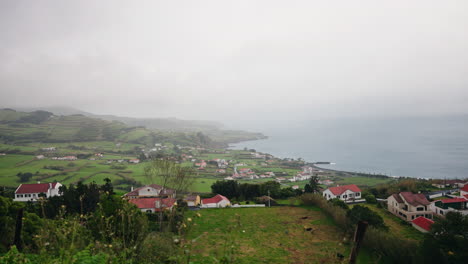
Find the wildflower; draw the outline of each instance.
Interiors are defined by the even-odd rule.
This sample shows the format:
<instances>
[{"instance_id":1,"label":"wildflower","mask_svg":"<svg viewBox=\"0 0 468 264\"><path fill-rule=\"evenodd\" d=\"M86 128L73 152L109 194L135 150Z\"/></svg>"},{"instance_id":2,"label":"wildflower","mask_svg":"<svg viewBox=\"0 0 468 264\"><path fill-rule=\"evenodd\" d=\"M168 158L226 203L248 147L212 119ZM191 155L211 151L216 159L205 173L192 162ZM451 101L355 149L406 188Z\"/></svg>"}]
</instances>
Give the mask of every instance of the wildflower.
<instances>
[{"instance_id":1,"label":"wildflower","mask_svg":"<svg viewBox=\"0 0 468 264\"><path fill-rule=\"evenodd\" d=\"M112 244L109 244L108 247L111 248L112 248Z\"/></svg>"},{"instance_id":2,"label":"wildflower","mask_svg":"<svg viewBox=\"0 0 468 264\"><path fill-rule=\"evenodd\" d=\"M190 222L193 220L191 218L187 218L187 221Z\"/></svg>"},{"instance_id":3,"label":"wildflower","mask_svg":"<svg viewBox=\"0 0 468 264\"><path fill-rule=\"evenodd\" d=\"M454 252L450 251L448 251L448 255L454 255Z\"/></svg>"},{"instance_id":4,"label":"wildflower","mask_svg":"<svg viewBox=\"0 0 468 264\"><path fill-rule=\"evenodd\" d=\"M201 217L201 214L200 213L196 213L197 218L198 217Z\"/></svg>"},{"instance_id":5,"label":"wildflower","mask_svg":"<svg viewBox=\"0 0 468 264\"><path fill-rule=\"evenodd\" d=\"M64 208L67 206L63 205L60 207Z\"/></svg>"}]
</instances>

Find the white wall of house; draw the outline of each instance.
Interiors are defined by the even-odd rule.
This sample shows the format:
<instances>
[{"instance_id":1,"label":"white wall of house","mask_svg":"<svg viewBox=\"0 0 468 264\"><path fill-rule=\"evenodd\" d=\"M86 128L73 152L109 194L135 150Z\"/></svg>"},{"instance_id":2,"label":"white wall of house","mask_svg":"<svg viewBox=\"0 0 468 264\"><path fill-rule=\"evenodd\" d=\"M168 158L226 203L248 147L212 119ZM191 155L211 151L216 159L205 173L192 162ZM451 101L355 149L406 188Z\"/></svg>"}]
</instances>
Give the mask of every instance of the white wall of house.
<instances>
[{"instance_id":1,"label":"white wall of house","mask_svg":"<svg viewBox=\"0 0 468 264\"><path fill-rule=\"evenodd\" d=\"M201 208L223 208L227 206L230 206L230 202L226 200L222 199L224 200L221 200L221 201L217 203L213 203L203 204L202 203Z\"/></svg>"},{"instance_id":2,"label":"white wall of house","mask_svg":"<svg viewBox=\"0 0 468 264\"><path fill-rule=\"evenodd\" d=\"M138 191L139 196L155 196L159 195L160 192L161 191L152 187L146 186L148 187L143 188Z\"/></svg>"},{"instance_id":3,"label":"white wall of house","mask_svg":"<svg viewBox=\"0 0 468 264\"><path fill-rule=\"evenodd\" d=\"M350 190L346 190L345 192L340 195L337 196L332 193L328 188L327 190L323 191L323 197L327 199L328 200L336 198L338 198L341 200L346 201L356 199L361 199L361 194L360 192L356 193Z\"/></svg>"}]
</instances>

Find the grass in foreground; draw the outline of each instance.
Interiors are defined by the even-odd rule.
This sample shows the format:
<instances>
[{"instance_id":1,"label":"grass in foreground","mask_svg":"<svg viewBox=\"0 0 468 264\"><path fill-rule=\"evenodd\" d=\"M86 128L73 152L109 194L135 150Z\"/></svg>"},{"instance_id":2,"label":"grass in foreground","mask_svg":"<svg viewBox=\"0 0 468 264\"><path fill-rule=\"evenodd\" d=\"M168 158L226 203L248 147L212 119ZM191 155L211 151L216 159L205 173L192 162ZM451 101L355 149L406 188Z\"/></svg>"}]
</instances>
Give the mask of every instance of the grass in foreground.
<instances>
[{"instance_id":1,"label":"grass in foreground","mask_svg":"<svg viewBox=\"0 0 468 264\"><path fill-rule=\"evenodd\" d=\"M192 253L194 263L215 263L224 256L232 254L236 263L341 263L337 257L338 253L348 256L350 246L342 244L342 233L319 209L313 210L306 208L284 206L270 208L210 209L198 211L203 216L196 219L189 236L190 239L194 239ZM309 227L313 228L312 232L304 230Z\"/></svg>"}]
</instances>

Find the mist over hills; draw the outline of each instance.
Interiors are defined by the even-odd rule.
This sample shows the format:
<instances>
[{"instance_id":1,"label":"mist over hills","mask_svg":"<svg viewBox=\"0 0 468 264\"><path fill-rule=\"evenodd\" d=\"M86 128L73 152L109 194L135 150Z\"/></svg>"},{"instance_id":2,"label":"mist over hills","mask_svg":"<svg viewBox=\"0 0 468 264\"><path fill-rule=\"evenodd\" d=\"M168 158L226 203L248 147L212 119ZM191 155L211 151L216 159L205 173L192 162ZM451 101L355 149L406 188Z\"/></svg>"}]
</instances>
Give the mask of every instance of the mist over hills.
<instances>
[{"instance_id":1,"label":"mist over hills","mask_svg":"<svg viewBox=\"0 0 468 264\"><path fill-rule=\"evenodd\" d=\"M63 106L51 106L49 107L33 107L35 108L27 107L14 107L15 110L26 112L32 112L37 110L41 110L51 112L57 115L74 115L78 114L90 117L111 121L119 121L131 126L144 126L149 129L169 130L178 131L200 131L216 129L222 129L225 125L217 121L194 120L184 120L176 118L145 118L125 117L113 115L100 115L80 110L75 108Z\"/></svg>"},{"instance_id":2,"label":"mist over hills","mask_svg":"<svg viewBox=\"0 0 468 264\"><path fill-rule=\"evenodd\" d=\"M94 141L105 140L150 145L160 142L169 142L182 145L197 145L209 147L224 147L231 143L264 138L264 134L235 130L221 130L222 124L208 121L190 121L174 119L143 119L112 116L101 116L70 108L53 107L47 108L21 109L30 111L36 110L32 112L17 111L9 108L0 109L0 140L7 142L59 142L82 141Z\"/></svg>"}]
</instances>

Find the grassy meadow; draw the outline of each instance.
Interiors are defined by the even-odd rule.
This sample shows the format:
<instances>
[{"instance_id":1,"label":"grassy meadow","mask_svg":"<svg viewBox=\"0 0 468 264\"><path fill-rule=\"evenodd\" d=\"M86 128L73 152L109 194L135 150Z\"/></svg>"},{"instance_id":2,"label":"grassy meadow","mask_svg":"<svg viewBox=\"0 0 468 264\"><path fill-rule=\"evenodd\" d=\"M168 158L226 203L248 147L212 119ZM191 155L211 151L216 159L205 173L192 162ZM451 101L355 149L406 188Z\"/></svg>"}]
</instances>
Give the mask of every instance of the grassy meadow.
<instances>
[{"instance_id":1,"label":"grassy meadow","mask_svg":"<svg viewBox=\"0 0 468 264\"><path fill-rule=\"evenodd\" d=\"M231 258L237 263L347 263L346 260L349 256L351 245L343 242L343 234L335 225L332 219L328 217L317 207L297 207L284 206L268 208L241 208L209 209L189 213L195 221L188 234L189 242L188 247L191 247L191 263L217 263L224 257ZM358 263L371 263L365 249L359 258ZM336 254L341 254L345 256L343 261ZM202 217L194 217L198 212ZM312 228L312 231L307 231L306 228Z\"/></svg>"}]
</instances>

